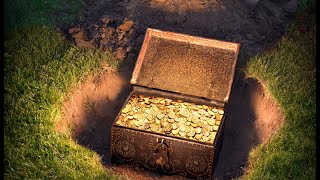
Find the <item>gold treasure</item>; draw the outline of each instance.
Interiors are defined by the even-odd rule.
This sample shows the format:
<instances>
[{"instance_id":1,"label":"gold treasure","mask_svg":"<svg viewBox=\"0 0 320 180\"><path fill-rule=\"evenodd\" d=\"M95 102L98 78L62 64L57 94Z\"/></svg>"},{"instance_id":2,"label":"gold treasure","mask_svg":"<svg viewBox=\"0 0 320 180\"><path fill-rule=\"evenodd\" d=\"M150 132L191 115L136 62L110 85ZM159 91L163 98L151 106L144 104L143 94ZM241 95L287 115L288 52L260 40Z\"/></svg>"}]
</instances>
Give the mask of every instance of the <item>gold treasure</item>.
<instances>
[{"instance_id":1,"label":"gold treasure","mask_svg":"<svg viewBox=\"0 0 320 180\"><path fill-rule=\"evenodd\" d=\"M121 112L116 122L117 125L137 129L170 135L171 136L195 140L209 143L213 143L217 132L219 128L221 120L225 111L220 108L203 105L197 105L179 100L175 101L167 98L156 97L140 95L132 95L128 102Z\"/></svg>"}]
</instances>

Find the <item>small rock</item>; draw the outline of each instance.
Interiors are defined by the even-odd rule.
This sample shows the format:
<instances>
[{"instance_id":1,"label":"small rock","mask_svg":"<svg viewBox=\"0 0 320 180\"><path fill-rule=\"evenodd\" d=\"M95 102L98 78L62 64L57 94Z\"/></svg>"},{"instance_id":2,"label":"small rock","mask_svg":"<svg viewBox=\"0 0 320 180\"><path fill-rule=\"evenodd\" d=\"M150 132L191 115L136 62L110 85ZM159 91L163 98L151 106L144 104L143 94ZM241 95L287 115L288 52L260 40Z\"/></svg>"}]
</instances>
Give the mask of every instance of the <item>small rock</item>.
<instances>
[{"instance_id":1,"label":"small rock","mask_svg":"<svg viewBox=\"0 0 320 180\"><path fill-rule=\"evenodd\" d=\"M78 47L85 48L94 48L94 46L89 42L85 41L81 39L75 39L76 44Z\"/></svg>"},{"instance_id":2,"label":"small rock","mask_svg":"<svg viewBox=\"0 0 320 180\"><path fill-rule=\"evenodd\" d=\"M126 49L126 53L128 53L132 51L132 47L130 46L129 45Z\"/></svg>"},{"instance_id":3,"label":"small rock","mask_svg":"<svg viewBox=\"0 0 320 180\"><path fill-rule=\"evenodd\" d=\"M123 60L125 58L126 54L125 50L121 47L119 47L116 51L115 57L118 59Z\"/></svg>"},{"instance_id":4,"label":"small rock","mask_svg":"<svg viewBox=\"0 0 320 180\"><path fill-rule=\"evenodd\" d=\"M111 19L106 17L105 18L101 18L100 20L102 23L107 25L110 21L111 23Z\"/></svg>"},{"instance_id":5,"label":"small rock","mask_svg":"<svg viewBox=\"0 0 320 180\"><path fill-rule=\"evenodd\" d=\"M125 32L120 32L117 38L119 39L117 40L122 40L122 39L125 34Z\"/></svg>"},{"instance_id":6,"label":"small rock","mask_svg":"<svg viewBox=\"0 0 320 180\"><path fill-rule=\"evenodd\" d=\"M134 23L132 20L125 19L123 23L117 28L118 30L126 32L130 30Z\"/></svg>"}]
</instances>

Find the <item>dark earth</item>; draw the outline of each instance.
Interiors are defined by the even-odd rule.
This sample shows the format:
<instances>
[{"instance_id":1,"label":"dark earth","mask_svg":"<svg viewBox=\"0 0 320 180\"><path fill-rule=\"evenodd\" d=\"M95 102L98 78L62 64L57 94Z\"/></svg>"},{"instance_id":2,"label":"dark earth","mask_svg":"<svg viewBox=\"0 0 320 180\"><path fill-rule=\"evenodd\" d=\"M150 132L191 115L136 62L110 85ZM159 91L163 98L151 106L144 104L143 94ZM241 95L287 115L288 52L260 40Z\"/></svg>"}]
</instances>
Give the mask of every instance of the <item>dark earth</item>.
<instances>
[{"instance_id":1,"label":"dark earth","mask_svg":"<svg viewBox=\"0 0 320 180\"><path fill-rule=\"evenodd\" d=\"M254 147L269 140L270 136L277 131L284 121L281 111L265 90L263 83L253 79L245 79L242 70L249 58L274 46L284 33L287 26L294 19L293 14L297 9L297 0L281 0L277 1L267 0L247 0L243 1L225 0L125 0L86 0L85 8L79 13L78 18L73 24L60 26L67 39L84 48L97 48L104 51L111 50L120 62L120 69L118 73L108 68L97 77L91 77L80 87L70 93L70 98L66 100L64 107L64 119L57 124L57 131L64 132L72 125L73 139L78 143L95 151L102 157L102 164L111 169L117 174L123 175L129 179L184 179L177 176L167 176L156 174L140 169L132 169L126 166L115 167L111 165L109 157L110 129L113 121L132 88L129 82L133 68L142 44L146 29L151 28L240 43L241 44L235 76L228 107L229 114L225 126L224 140L219 159L214 174L214 179L231 179L239 177L245 173L249 151Z\"/></svg>"}]
</instances>

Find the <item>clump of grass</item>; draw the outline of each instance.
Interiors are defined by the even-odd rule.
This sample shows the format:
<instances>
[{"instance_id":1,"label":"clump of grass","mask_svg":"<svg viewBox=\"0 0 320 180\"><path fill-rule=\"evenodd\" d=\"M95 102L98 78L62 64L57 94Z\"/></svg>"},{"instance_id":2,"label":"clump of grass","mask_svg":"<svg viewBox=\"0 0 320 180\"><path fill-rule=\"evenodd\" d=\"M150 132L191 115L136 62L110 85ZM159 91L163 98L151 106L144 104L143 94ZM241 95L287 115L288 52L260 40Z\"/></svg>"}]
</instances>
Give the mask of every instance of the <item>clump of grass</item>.
<instances>
[{"instance_id":1,"label":"clump of grass","mask_svg":"<svg viewBox=\"0 0 320 180\"><path fill-rule=\"evenodd\" d=\"M272 51L261 54L251 60L248 64L246 70L247 77L252 77L265 81L267 89L282 108L286 119L284 126L277 135L274 136L267 145L261 145L255 149L250 153L248 173L243 177L247 179L315 179L316 165L316 90L316 62L315 58L316 52L316 36L315 15L313 14L309 19L304 22L298 22L289 29L277 46ZM299 31L301 25L306 25L307 22L311 28L309 32L303 33Z\"/></svg>"},{"instance_id":2,"label":"clump of grass","mask_svg":"<svg viewBox=\"0 0 320 180\"><path fill-rule=\"evenodd\" d=\"M69 89L76 87L80 83L90 74L97 74L102 70L101 63L116 61L110 53L87 49L87 50L76 47L63 40L60 33L56 32L53 27L37 26L29 26L22 29L17 29L5 34L4 73L4 81L5 89L4 102L5 108L4 149L5 179L18 179L22 178L33 179L106 179L115 178L110 172L101 167L100 159L96 153L73 142L70 135L57 133L54 127L54 121L60 117L63 100Z\"/></svg>"}]
</instances>

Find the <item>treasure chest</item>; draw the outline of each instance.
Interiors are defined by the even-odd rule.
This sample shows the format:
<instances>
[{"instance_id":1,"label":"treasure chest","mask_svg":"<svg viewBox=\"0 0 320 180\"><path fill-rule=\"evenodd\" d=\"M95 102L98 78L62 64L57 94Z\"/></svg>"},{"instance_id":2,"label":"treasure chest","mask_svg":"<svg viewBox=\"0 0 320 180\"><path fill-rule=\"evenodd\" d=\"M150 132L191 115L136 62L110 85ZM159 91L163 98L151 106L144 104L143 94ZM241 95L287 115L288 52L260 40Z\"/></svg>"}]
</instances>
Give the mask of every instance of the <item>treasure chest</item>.
<instances>
[{"instance_id":1,"label":"treasure chest","mask_svg":"<svg viewBox=\"0 0 320 180\"><path fill-rule=\"evenodd\" d=\"M110 155L112 164L127 164L163 174L178 175L193 179L210 179L213 174L219 155L223 139L224 122L227 118L227 105L232 85L240 44L197 37L152 29L148 29L133 72L131 82L133 89L116 118L112 126L111 133Z\"/></svg>"}]
</instances>

